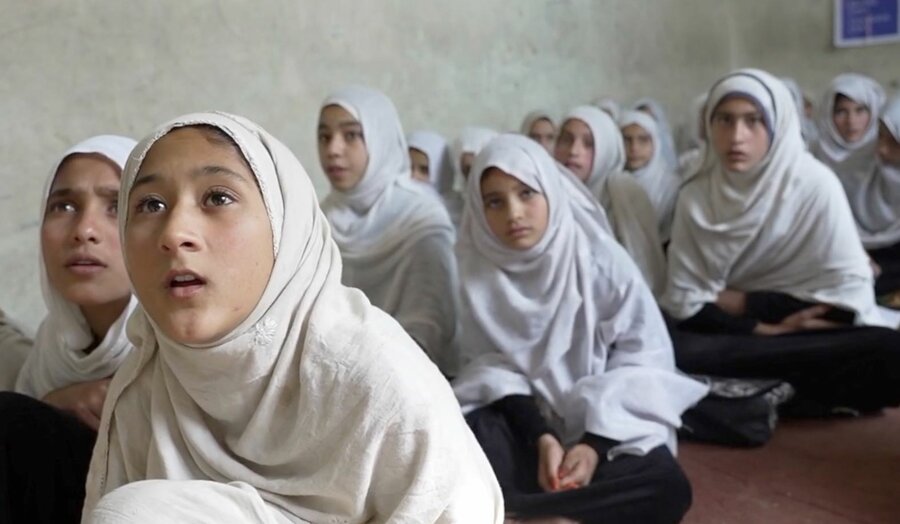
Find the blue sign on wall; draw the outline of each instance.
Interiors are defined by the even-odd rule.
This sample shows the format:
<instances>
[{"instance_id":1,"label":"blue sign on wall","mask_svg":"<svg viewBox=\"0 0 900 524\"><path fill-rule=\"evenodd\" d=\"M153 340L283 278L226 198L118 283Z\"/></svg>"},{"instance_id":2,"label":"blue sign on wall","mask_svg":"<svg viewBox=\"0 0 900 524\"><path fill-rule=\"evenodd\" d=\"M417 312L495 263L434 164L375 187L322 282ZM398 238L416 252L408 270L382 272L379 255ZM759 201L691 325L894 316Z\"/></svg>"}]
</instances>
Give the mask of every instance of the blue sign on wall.
<instances>
[{"instance_id":1,"label":"blue sign on wall","mask_svg":"<svg viewBox=\"0 0 900 524\"><path fill-rule=\"evenodd\" d=\"M834 0L834 44L839 47L858 46L900 41L900 0Z\"/></svg>"}]
</instances>

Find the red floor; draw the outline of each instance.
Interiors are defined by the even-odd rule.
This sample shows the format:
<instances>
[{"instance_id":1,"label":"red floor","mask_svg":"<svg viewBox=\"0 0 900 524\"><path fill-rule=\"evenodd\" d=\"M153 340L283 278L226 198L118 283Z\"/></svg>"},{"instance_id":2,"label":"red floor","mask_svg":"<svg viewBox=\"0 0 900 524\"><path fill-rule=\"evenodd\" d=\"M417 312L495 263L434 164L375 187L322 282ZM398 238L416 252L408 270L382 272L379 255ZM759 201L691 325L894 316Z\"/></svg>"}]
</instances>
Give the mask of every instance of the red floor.
<instances>
[{"instance_id":1,"label":"red floor","mask_svg":"<svg viewBox=\"0 0 900 524\"><path fill-rule=\"evenodd\" d=\"M689 524L789 523L794 524L867 523L900 523L900 410L895 409L869 418L820 421L782 421L771 441L762 448L745 450L686 443L681 443L679 459L692 482L695 502L683 522Z\"/></svg>"}]
</instances>

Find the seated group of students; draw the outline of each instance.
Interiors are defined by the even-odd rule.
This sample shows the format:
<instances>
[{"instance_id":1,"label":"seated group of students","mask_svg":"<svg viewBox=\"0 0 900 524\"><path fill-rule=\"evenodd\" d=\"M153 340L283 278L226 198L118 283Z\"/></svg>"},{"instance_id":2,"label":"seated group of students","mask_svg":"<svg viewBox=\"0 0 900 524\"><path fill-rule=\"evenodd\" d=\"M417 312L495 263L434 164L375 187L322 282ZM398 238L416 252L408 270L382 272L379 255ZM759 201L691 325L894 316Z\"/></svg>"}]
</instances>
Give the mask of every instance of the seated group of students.
<instances>
[{"instance_id":1,"label":"seated group of students","mask_svg":"<svg viewBox=\"0 0 900 524\"><path fill-rule=\"evenodd\" d=\"M48 313L32 342L0 316L0 437L0 522L488 522L548 520L562 522L679 522L691 504L691 488L674 457L682 415L709 393L709 384L683 373L785 380L796 390L790 405L817 406L816 413L869 412L900 404L900 335L876 307L874 271L865 244L885 275L900 264L900 210L892 196L900 187L900 102L868 99L838 76L820 139L831 169L807 151L800 114L787 84L765 72L747 68L717 80L702 104L707 141L678 180L675 150L657 126L659 108L613 116L593 106L579 106L565 116L558 138L547 114L529 115L521 135L467 129L452 154L436 133L414 132L406 141L395 106L382 92L356 86L339 89L322 103L318 124L319 158L333 189L319 205L307 172L287 147L251 121L223 113L189 114L165 123L139 142L116 136L96 136L65 152L50 174L43 196L40 277ZM836 126L848 99L871 114L860 139L842 138ZM457 170L465 186L453 188Z\"/></svg>"}]
</instances>

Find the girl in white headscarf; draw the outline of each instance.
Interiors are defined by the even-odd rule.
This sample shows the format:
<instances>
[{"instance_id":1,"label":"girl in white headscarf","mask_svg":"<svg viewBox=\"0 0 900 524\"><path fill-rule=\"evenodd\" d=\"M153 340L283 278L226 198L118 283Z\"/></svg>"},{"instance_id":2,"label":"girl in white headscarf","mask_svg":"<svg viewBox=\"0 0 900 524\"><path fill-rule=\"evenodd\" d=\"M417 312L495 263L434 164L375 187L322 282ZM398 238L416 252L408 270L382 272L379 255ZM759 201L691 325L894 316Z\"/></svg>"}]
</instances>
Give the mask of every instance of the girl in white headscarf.
<instances>
[{"instance_id":1,"label":"girl in white headscarf","mask_svg":"<svg viewBox=\"0 0 900 524\"><path fill-rule=\"evenodd\" d=\"M824 94L819 108L818 127L819 135L817 141L812 148L813 154L836 173L852 203L865 176L873 170L876 162L876 155L875 151L878 133L878 117L885 100L884 90L876 81L866 76L853 73L846 73L835 77Z\"/></svg>"},{"instance_id":2,"label":"girl in white headscarf","mask_svg":"<svg viewBox=\"0 0 900 524\"><path fill-rule=\"evenodd\" d=\"M435 367L394 319L371 305L362 293L341 284L342 259L304 168L283 144L246 119L220 113L204 113L182 116L160 127L135 147L122 180L120 227L127 268L140 304L127 326L137 350L113 379L87 485L85 523L200 522L501 522L502 499L488 464L463 419L451 391Z\"/></svg>"},{"instance_id":3,"label":"girl in white headscarf","mask_svg":"<svg viewBox=\"0 0 900 524\"><path fill-rule=\"evenodd\" d=\"M660 304L680 323L675 343L679 366L686 371L724 376L779 378L791 382L797 391L796 403L811 402L825 413L837 407L867 410L900 403L900 332L875 326L886 324L874 302L871 269L858 236L846 198L834 174L804 149L797 112L785 83L763 71L748 69L726 75L711 88L706 116L710 140L702 169L680 189L669 255L668 288Z\"/></svg>"},{"instance_id":4,"label":"girl in white headscarf","mask_svg":"<svg viewBox=\"0 0 900 524\"><path fill-rule=\"evenodd\" d=\"M623 172L625 163L623 139L618 127L609 115L599 109L589 106L580 106L570 111L564 118L554 152L555 159L570 170L586 185L605 211L609 222L609 232L625 249L637 265L656 297L663 291L665 284L665 260L658 231L656 215L652 203L641 185L631 176Z\"/></svg>"},{"instance_id":5,"label":"girl in white headscarf","mask_svg":"<svg viewBox=\"0 0 900 524\"><path fill-rule=\"evenodd\" d=\"M644 189L653 205L657 217L660 240L665 243L669 240L672 219L680 181L663 158L661 144L656 122L649 114L639 111L627 111L622 116L619 123L626 149L626 161L625 170L633 176Z\"/></svg>"},{"instance_id":6,"label":"girl in white headscarf","mask_svg":"<svg viewBox=\"0 0 900 524\"><path fill-rule=\"evenodd\" d=\"M127 137L106 135L90 138L66 151L50 173L42 193L40 277L43 296L48 311L33 342L13 333L4 333L1 353L11 351L7 344L15 344L24 360L16 370L15 384L6 384L17 393L0 392L0 455L7 458L0 462L0 513L16 521L43 522L77 522L84 497L84 483L109 380L133 349L125 334L125 323L135 304L124 266L116 225L117 203L122 168L135 142Z\"/></svg>"},{"instance_id":7,"label":"girl in white headscarf","mask_svg":"<svg viewBox=\"0 0 900 524\"><path fill-rule=\"evenodd\" d=\"M383 94L367 87L351 86L336 91L323 102L319 122L319 157L333 189L322 203L322 208L331 225L344 262L343 283L364 292L372 303L394 317L448 377L455 375L457 363L455 340L457 323L456 312L457 273L453 247L455 232L446 211L432 191L411 179L408 149L394 104Z\"/></svg>"},{"instance_id":8,"label":"girl in white headscarf","mask_svg":"<svg viewBox=\"0 0 900 524\"><path fill-rule=\"evenodd\" d=\"M882 295L900 290L900 96L896 96L885 107L880 117L877 147L878 162L872 171L863 177L855 194L850 196L850 204L855 216L861 239L870 256L879 268L879 274L876 280L876 295Z\"/></svg>"},{"instance_id":9,"label":"girl in white headscarf","mask_svg":"<svg viewBox=\"0 0 900 524\"><path fill-rule=\"evenodd\" d=\"M505 491L507 513L514 517L561 516L584 522L678 522L690 504L690 488L673 457L681 413L704 395L707 387L677 373L664 321L649 289L630 258L606 232L602 212L581 183L567 170L562 168L537 144L519 135L503 135L490 143L477 158L466 191L468 210L458 242L463 293L464 345L474 358L454 382L454 390Z\"/></svg>"},{"instance_id":10,"label":"girl in white headscarf","mask_svg":"<svg viewBox=\"0 0 900 524\"><path fill-rule=\"evenodd\" d=\"M526 115L520 127L520 133L534 140L544 147L547 151L552 153L557 134L556 126L553 119L547 111L541 110L534 110Z\"/></svg>"},{"instance_id":11,"label":"girl in white headscarf","mask_svg":"<svg viewBox=\"0 0 900 524\"><path fill-rule=\"evenodd\" d=\"M410 133L407 137L410 156L411 169L413 177L432 186L439 194L443 195L453 191L454 171L447 142L440 134L432 131L421 130Z\"/></svg>"},{"instance_id":12,"label":"girl in white headscarf","mask_svg":"<svg viewBox=\"0 0 900 524\"><path fill-rule=\"evenodd\" d=\"M670 169L675 169L678 165L678 155L675 146L673 133L664 109L661 103L653 98L646 97L634 102L633 109L647 113L657 122L660 147L663 159L669 165Z\"/></svg>"}]
</instances>

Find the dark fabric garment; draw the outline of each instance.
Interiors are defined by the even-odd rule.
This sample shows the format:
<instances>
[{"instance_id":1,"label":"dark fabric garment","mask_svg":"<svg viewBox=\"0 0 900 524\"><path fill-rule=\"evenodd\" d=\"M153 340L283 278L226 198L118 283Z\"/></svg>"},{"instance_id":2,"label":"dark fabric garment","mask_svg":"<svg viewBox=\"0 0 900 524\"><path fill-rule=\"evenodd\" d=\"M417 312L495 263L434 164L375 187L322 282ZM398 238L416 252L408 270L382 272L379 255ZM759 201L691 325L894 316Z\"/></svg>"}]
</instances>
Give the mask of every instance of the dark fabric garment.
<instances>
[{"instance_id":1,"label":"dark fabric garment","mask_svg":"<svg viewBox=\"0 0 900 524\"><path fill-rule=\"evenodd\" d=\"M868 251L869 256L881 267L881 273L875 283L875 291L877 296L881 296L887 294L900 290L900 243L883 248Z\"/></svg>"},{"instance_id":2,"label":"dark fabric garment","mask_svg":"<svg viewBox=\"0 0 900 524\"><path fill-rule=\"evenodd\" d=\"M752 318L764 323L777 324L790 315L817 305L816 303L798 299L785 293L763 291L747 293L746 297L745 316ZM835 307L831 307L821 318L846 325L853 325L855 318L855 312Z\"/></svg>"},{"instance_id":3,"label":"dark fabric garment","mask_svg":"<svg viewBox=\"0 0 900 524\"><path fill-rule=\"evenodd\" d=\"M737 317L726 312L717 305L713 303L706 303L695 315L679 323L679 326L690 331L704 333L721 333L752 334L757 325L758 321L754 319L746 317Z\"/></svg>"},{"instance_id":4,"label":"dark fabric garment","mask_svg":"<svg viewBox=\"0 0 900 524\"><path fill-rule=\"evenodd\" d=\"M96 433L74 417L33 398L10 392L0 392L0 524L43 523L63 524L80 522L85 493L85 484Z\"/></svg>"},{"instance_id":5,"label":"dark fabric garment","mask_svg":"<svg viewBox=\"0 0 900 524\"><path fill-rule=\"evenodd\" d=\"M796 395L786 406L796 403L809 402L827 407L848 407L865 413L887 407L900 405L900 331L878 327L851 327L817 331L807 331L777 336L698 333L685 329L683 324L676 326L669 321L670 333L674 344L677 367L684 372L728 377L783 379L794 387Z\"/></svg>"},{"instance_id":6,"label":"dark fabric garment","mask_svg":"<svg viewBox=\"0 0 900 524\"><path fill-rule=\"evenodd\" d=\"M514 431L531 445L536 445L540 436L547 433L557 436L540 413L533 396L527 395L509 395L491 404L505 414Z\"/></svg>"},{"instance_id":7,"label":"dark fabric garment","mask_svg":"<svg viewBox=\"0 0 900 524\"><path fill-rule=\"evenodd\" d=\"M533 396L527 395L509 395L491 404L497 409L503 412L514 432L522 437L524 441L532 445L537 445L538 439L545 434L551 434L559 441L559 437L542 416ZM599 456L604 456L613 447L620 442L590 433L586 433L580 442L592 447Z\"/></svg>"},{"instance_id":8,"label":"dark fabric garment","mask_svg":"<svg viewBox=\"0 0 900 524\"><path fill-rule=\"evenodd\" d=\"M784 318L792 314L817 305L816 303L804 301L784 293L763 291L746 293L745 313L740 316L732 315L713 303L707 303L693 316L679 323L679 327L689 331L701 333L719 333L736 335L740 334L747 335L753 334L754 330L759 322L770 324L780 323ZM832 307L822 318L842 324L853 325L855 314L846 310Z\"/></svg>"},{"instance_id":9,"label":"dark fabric garment","mask_svg":"<svg viewBox=\"0 0 900 524\"><path fill-rule=\"evenodd\" d=\"M589 446L597 453L600 458L605 457L608 451L620 443L620 442L604 437L587 432L586 432L580 441L580 442Z\"/></svg>"},{"instance_id":10,"label":"dark fabric garment","mask_svg":"<svg viewBox=\"0 0 900 524\"><path fill-rule=\"evenodd\" d=\"M544 492L537 483L538 461L538 450L515 432L502 410L490 405L470 413L466 419L490 461L504 494L507 514L523 518L563 516L585 523L669 524L679 522L690 507L692 495L690 485L679 465L665 446L657 447L644 457L622 456L612 461L601 459L590 485L577 489L552 493Z\"/></svg>"}]
</instances>

